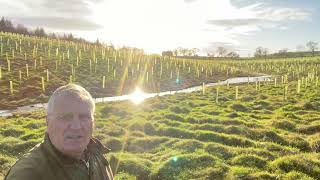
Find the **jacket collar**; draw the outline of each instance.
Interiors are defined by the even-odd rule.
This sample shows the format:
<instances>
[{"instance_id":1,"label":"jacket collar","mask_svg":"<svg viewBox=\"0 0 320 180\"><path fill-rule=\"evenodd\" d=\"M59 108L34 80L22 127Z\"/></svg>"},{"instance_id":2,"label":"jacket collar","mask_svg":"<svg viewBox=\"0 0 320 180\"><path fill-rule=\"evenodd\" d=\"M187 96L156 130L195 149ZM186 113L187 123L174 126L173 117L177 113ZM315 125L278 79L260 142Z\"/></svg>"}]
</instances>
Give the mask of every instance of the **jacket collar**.
<instances>
[{"instance_id":1,"label":"jacket collar","mask_svg":"<svg viewBox=\"0 0 320 180\"><path fill-rule=\"evenodd\" d=\"M59 151L52 143L47 132L46 131L44 139L43 146L47 152L55 158L59 160L62 164L67 165L71 165L80 161L79 159L66 155ZM85 151L85 156L87 160L91 154L92 155L98 153L105 154L111 151L100 143L100 141L95 138L91 138L86 150Z\"/></svg>"}]
</instances>

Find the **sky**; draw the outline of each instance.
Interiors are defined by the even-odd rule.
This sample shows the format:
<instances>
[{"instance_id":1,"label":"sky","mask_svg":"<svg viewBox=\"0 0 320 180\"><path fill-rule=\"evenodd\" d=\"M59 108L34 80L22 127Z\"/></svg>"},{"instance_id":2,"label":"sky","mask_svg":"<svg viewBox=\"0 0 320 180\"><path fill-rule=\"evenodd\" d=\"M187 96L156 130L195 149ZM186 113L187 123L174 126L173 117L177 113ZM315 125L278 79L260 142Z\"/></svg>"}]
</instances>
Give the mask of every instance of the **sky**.
<instances>
[{"instance_id":1,"label":"sky","mask_svg":"<svg viewBox=\"0 0 320 180\"><path fill-rule=\"evenodd\" d=\"M320 0L314 0L188 0L10 0L0 0L0 16L12 20L15 25L19 23L31 28L44 27L47 31L72 33L76 36L92 41L99 40L108 44L112 44L117 47L127 46L141 48L147 53L160 53L166 50L172 50L179 47L200 49L200 54L214 54L217 47L222 46L243 56L253 55L256 48L260 46L268 48L270 53L286 48L290 51L295 51L298 45L304 45L309 41L320 42Z\"/></svg>"}]
</instances>

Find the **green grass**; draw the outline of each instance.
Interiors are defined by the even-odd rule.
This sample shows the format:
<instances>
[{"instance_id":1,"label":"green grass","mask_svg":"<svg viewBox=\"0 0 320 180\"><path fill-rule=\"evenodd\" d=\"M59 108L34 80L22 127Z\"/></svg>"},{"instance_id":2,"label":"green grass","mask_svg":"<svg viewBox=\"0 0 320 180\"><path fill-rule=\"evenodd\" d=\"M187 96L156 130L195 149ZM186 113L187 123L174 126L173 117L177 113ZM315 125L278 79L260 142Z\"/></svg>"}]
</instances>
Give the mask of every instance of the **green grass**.
<instances>
[{"instance_id":1,"label":"green grass","mask_svg":"<svg viewBox=\"0 0 320 180\"><path fill-rule=\"evenodd\" d=\"M99 138L103 144L112 149L112 153L107 156L111 163L113 168L117 170L116 179L280 179L319 179L320 170L319 151L319 135L320 116L318 100L320 93L319 88L311 86L303 89L301 94L296 94L295 88L289 88L288 100L284 101L282 88L272 86L271 82L261 86L260 90L256 92L254 84L244 84L239 86L239 101L232 98L234 93L233 88L220 87L220 100L218 105L215 101L215 88L208 88L205 95L200 92L159 97L148 99L140 105L136 105L128 101L103 103L97 104L95 137ZM13 163L36 144L42 140L45 129L45 113L41 111L30 113L13 115L15 116L0 119L0 172L4 175ZM289 87L294 87L295 82L291 82Z\"/></svg>"},{"instance_id":2,"label":"green grass","mask_svg":"<svg viewBox=\"0 0 320 180\"><path fill-rule=\"evenodd\" d=\"M48 98L57 87L69 83L70 79L70 75L72 75L72 81L85 87L95 97L103 97L127 94L133 91L137 85L145 91L150 92L167 91L181 89L202 84L202 82L215 82L233 77L244 76L253 76L258 74L257 71L249 71L239 68L235 64L228 62L220 62L190 59L165 58L160 56L150 55L145 55L140 51L136 51L126 48L119 49L109 48L99 45L72 42L60 40L54 40L32 37L0 32L0 37L3 50L0 54L0 64L2 77L0 79L0 109L12 109L18 106L27 105L43 102L47 102ZM13 94L11 94L9 83L11 80L13 84ZM45 81L45 91L42 90L42 76ZM28 68L29 76L27 76L26 64L28 64ZM103 77L105 77L105 88L103 88ZM11 70L9 71L7 58L8 58ZM49 81L47 81L47 69L49 73ZM177 78L179 78L179 83L175 83ZM21 71L21 81L19 75L19 71ZM58 48L58 54L55 53Z\"/></svg>"},{"instance_id":3,"label":"green grass","mask_svg":"<svg viewBox=\"0 0 320 180\"><path fill-rule=\"evenodd\" d=\"M314 76L318 76L320 72L319 69L320 62L319 57L281 59L253 60L247 60L243 59L239 60L221 59L212 60L186 59L171 57L163 57L156 55L146 55L141 52L126 48L116 49L97 45L39 38L0 32L0 37L3 50L0 54L0 64L2 77L0 79L0 109L13 109L19 106L47 102L48 98L57 87L68 83L71 75L73 79L72 81L83 86L90 91L93 97L103 97L127 94L133 91L137 85L146 92L156 92L183 89L204 83L221 81L234 77L239 77L256 76L264 74L277 76L278 86L281 82L281 78L288 77L288 80L297 80L307 76L311 79L310 73ZM254 106L248 109L240 104L229 105L231 110L238 110L242 112L262 109L271 110L274 108L268 104L263 97ZM319 110L319 97L314 97L314 100L304 102L304 107L309 109ZM188 112L191 110L173 106L170 110L175 113L179 114ZM221 101L235 98L235 94L231 94L227 96L221 97ZM250 95L242 97L242 101L250 101ZM13 84L13 94L11 94L9 83L11 80ZM44 78L45 86L45 91L42 90L42 77ZM237 117L238 114L230 113L228 117ZM26 63L29 69L29 77L27 77ZM11 65L11 71L9 71L7 58ZM103 77L105 77L105 88L103 88ZM49 81L47 81L47 69L49 73ZM279 93L278 87L273 93ZM200 103L207 104L199 99ZM21 70L21 81L19 76ZM56 55L57 48L59 53ZM179 83L175 82L177 78Z\"/></svg>"}]
</instances>

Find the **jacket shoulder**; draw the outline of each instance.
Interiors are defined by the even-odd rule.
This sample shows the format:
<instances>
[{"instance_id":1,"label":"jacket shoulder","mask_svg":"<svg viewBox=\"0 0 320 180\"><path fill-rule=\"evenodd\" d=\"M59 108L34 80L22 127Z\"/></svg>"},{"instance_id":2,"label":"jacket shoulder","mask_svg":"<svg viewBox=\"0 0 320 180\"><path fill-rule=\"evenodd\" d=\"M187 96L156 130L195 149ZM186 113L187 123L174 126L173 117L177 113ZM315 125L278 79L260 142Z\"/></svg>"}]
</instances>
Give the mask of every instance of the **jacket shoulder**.
<instances>
[{"instance_id":1,"label":"jacket shoulder","mask_svg":"<svg viewBox=\"0 0 320 180\"><path fill-rule=\"evenodd\" d=\"M102 154L106 154L110 152L112 150L103 145L102 144L97 138L92 138L90 143L89 144L89 149L93 144L93 147L97 150Z\"/></svg>"},{"instance_id":2,"label":"jacket shoulder","mask_svg":"<svg viewBox=\"0 0 320 180\"><path fill-rule=\"evenodd\" d=\"M45 157L39 145L38 145L34 148L28 153L18 160L16 162L10 169L7 174L4 180L15 180L30 179L34 179L36 180L41 178L41 174L43 167L44 169L45 161Z\"/></svg>"}]
</instances>

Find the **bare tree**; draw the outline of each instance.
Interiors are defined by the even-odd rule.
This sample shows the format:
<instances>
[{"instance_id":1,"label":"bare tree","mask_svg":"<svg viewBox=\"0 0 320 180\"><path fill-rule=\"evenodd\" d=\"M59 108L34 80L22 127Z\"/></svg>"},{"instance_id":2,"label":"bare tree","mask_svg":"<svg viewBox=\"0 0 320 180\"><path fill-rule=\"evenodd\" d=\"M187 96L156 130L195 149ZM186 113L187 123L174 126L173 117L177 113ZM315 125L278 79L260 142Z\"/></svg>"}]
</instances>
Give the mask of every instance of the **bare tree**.
<instances>
[{"instance_id":1,"label":"bare tree","mask_svg":"<svg viewBox=\"0 0 320 180\"><path fill-rule=\"evenodd\" d=\"M24 25L20 24L18 24L16 28L16 33L27 35L29 34L28 30Z\"/></svg>"},{"instance_id":2,"label":"bare tree","mask_svg":"<svg viewBox=\"0 0 320 180\"><path fill-rule=\"evenodd\" d=\"M317 50L318 48L318 43L313 41L309 41L306 45L310 50L312 52L312 56L314 56L316 48Z\"/></svg>"},{"instance_id":3,"label":"bare tree","mask_svg":"<svg viewBox=\"0 0 320 180\"><path fill-rule=\"evenodd\" d=\"M0 31L7 32L14 32L15 30L15 29L11 21L10 20L6 20L3 16L0 21Z\"/></svg>"},{"instance_id":4,"label":"bare tree","mask_svg":"<svg viewBox=\"0 0 320 180\"><path fill-rule=\"evenodd\" d=\"M216 51L217 51L219 57L224 57L225 56L227 52L226 48L222 47L218 47Z\"/></svg>"},{"instance_id":5,"label":"bare tree","mask_svg":"<svg viewBox=\"0 0 320 180\"><path fill-rule=\"evenodd\" d=\"M239 58L239 54L235 52L230 52L225 56L232 58Z\"/></svg>"},{"instance_id":6,"label":"bare tree","mask_svg":"<svg viewBox=\"0 0 320 180\"><path fill-rule=\"evenodd\" d=\"M175 50L177 50L177 56L179 56L183 55L183 48L181 47L179 47Z\"/></svg>"},{"instance_id":7,"label":"bare tree","mask_svg":"<svg viewBox=\"0 0 320 180\"><path fill-rule=\"evenodd\" d=\"M261 47L257 47L254 54L254 57L265 57L265 59L266 59L269 52L270 51L266 48L264 48L260 46Z\"/></svg>"},{"instance_id":8,"label":"bare tree","mask_svg":"<svg viewBox=\"0 0 320 180\"><path fill-rule=\"evenodd\" d=\"M266 59L269 52L270 51L266 48L264 48L263 51L263 55L265 58Z\"/></svg>"},{"instance_id":9,"label":"bare tree","mask_svg":"<svg viewBox=\"0 0 320 180\"><path fill-rule=\"evenodd\" d=\"M173 49L173 56L178 56L179 52L176 48L174 51Z\"/></svg>"},{"instance_id":10,"label":"bare tree","mask_svg":"<svg viewBox=\"0 0 320 180\"><path fill-rule=\"evenodd\" d=\"M193 48L191 49L192 53L193 56L197 56L197 54L200 50L197 48Z\"/></svg>"},{"instance_id":11,"label":"bare tree","mask_svg":"<svg viewBox=\"0 0 320 180\"><path fill-rule=\"evenodd\" d=\"M162 54L162 56L166 56L170 57L173 56L173 52L171 51L163 51Z\"/></svg>"},{"instance_id":12,"label":"bare tree","mask_svg":"<svg viewBox=\"0 0 320 180\"><path fill-rule=\"evenodd\" d=\"M288 49L286 48L279 50L278 53L281 57L282 56L286 57L288 53Z\"/></svg>"},{"instance_id":13,"label":"bare tree","mask_svg":"<svg viewBox=\"0 0 320 180\"><path fill-rule=\"evenodd\" d=\"M186 48L182 48L181 50L182 56L187 56L189 54L189 50Z\"/></svg>"},{"instance_id":14,"label":"bare tree","mask_svg":"<svg viewBox=\"0 0 320 180\"><path fill-rule=\"evenodd\" d=\"M57 39L57 37L55 33L51 33L50 32L49 37L53 39Z\"/></svg>"},{"instance_id":15,"label":"bare tree","mask_svg":"<svg viewBox=\"0 0 320 180\"><path fill-rule=\"evenodd\" d=\"M186 49L186 55L188 56L192 56L193 54L193 53L192 49Z\"/></svg>"},{"instance_id":16,"label":"bare tree","mask_svg":"<svg viewBox=\"0 0 320 180\"><path fill-rule=\"evenodd\" d=\"M261 47L257 47L254 54L254 57L262 57L263 56L263 52L264 48L260 46Z\"/></svg>"},{"instance_id":17,"label":"bare tree","mask_svg":"<svg viewBox=\"0 0 320 180\"><path fill-rule=\"evenodd\" d=\"M196 56L197 54L197 52L201 51L197 48L193 48L189 49L187 48L179 47L177 48L173 50L172 49L173 56Z\"/></svg>"},{"instance_id":18,"label":"bare tree","mask_svg":"<svg viewBox=\"0 0 320 180\"><path fill-rule=\"evenodd\" d=\"M43 28L39 28L39 27L34 30L34 35L35 35L39 37L46 37L47 36L44 29Z\"/></svg>"},{"instance_id":19,"label":"bare tree","mask_svg":"<svg viewBox=\"0 0 320 180\"><path fill-rule=\"evenodd\" d=\"M94 44L98 45L102 45L101 44L98 38L97 38Z\"/></svg>"}]
</instances>

